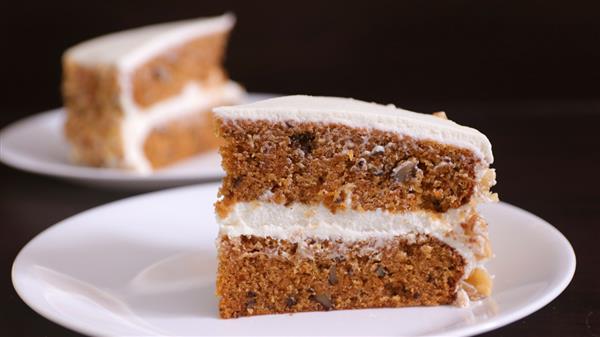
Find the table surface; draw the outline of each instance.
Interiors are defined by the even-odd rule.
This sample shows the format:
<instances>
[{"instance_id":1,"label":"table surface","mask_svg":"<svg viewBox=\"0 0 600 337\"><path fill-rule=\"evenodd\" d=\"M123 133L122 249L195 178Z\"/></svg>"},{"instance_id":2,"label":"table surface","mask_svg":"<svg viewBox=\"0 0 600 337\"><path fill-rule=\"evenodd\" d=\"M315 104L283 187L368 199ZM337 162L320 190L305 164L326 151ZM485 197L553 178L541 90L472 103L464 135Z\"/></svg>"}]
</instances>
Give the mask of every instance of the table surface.
<instances>
[{"instance_id":1,"label":"table surface","mask_svg":"<svg viewBox=\"0 0 600 337\"><path fill-rule=\"evenodd\" d=\"M486 334L490 336L600 336L600 255L597 250L600 233L600 183L598 177L600 166L599 134L600 116L600 101L524 101L502 102L448 102L446 110L451 118L461 123L478 128L489 137L494 147L495 163L499 182L495 189L503 200L537 214L557 227L571 242L577 256L577 268L573 281L563 294L539 311L521 320ZM1 188L0 203L0 228L2 240L0 259L3 272L0 281L0 293L2 297L0 335L19 336L75 336L80 335L42 318L23 303L13 289L10 278L10 267L19 250L38 233L56 222L90 208L130 196L136 193L92 189L45 177L28 174L0 165ZM409 108L427 107L427 104L415 104Z\"/></svg>"}]
</instances>

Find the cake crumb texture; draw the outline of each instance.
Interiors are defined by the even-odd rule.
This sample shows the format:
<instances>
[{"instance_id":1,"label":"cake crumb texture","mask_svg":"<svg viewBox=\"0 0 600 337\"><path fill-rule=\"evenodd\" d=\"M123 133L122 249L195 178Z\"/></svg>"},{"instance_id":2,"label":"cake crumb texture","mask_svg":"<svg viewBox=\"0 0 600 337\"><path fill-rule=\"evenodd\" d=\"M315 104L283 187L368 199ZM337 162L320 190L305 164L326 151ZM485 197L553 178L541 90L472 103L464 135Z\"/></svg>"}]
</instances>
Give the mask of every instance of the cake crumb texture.
<instances>
[{"instance_id":1,"label":"cake crumb texture","mask_svg":"<svg viewBox=\"0 0 600 337\"><path fill-rule=\"evenodd\" d=\"M383 209L392 212L402 212L422 209L442 212L468 204L478 183L476 173L481 161L471 150L425 140L419 140L391 132L353 128L338 124L328 124L217 119L218 131L224 142L221 151L223 166L227 174L220 191L222 198L217 204L217 213L224 218L229 211L229 207L239 201L263 200L267 194L270 201L288 205L294 202L309 204L323 204L333 212L340 209L371 210Z\"/></svg>"},{"instance_id":2,"label":"cake crumb texture","mask_svg":"<svg viewBox=\"0 0 600 337\"><path fill-rule=\"evenodd\" d=\"M229 32L224 32L201 37L187 42L183 45L166 51L153 58L137 68L133 74L132 80L133 96L136 103L142 107L147 107L179 93L188 82L194 81L208 87L222 85L227 80L222 64Z\"/></svg>"},{"instance_id":3,"label":"cake crumb texture","mask_svg":"<svg viewBox=\"0 0 600 337\"><path fill-rule=\"evenodd\" d=\"M459 289L458 284L465 270L465 261L453 248L428 235L416 235L412 237L398 237L382 240L375 239L351 242L307 239L301 243L254 236L244 236L232 238L225 236L219 238L219 265L217 275L217 293L220 297L219 310L221 318L232 318L252 315L345 309L449 304L454 302Z\"/></svg>"},{"instance_id":4,"label":"cake crumb texture","mask_svg":"<svg viewBox=\"0 0 600 337\"><path fill-rule=\"evenodd\" d=\"M153 169L157 169L167 166L196 154L217 148L219 144L218 139L214 134L214 127L212 113L211 111L201 111L188 117L176 119L165 124L154 128L147 137L144 144L144 152Z\"/></svg>"}]
</instances>

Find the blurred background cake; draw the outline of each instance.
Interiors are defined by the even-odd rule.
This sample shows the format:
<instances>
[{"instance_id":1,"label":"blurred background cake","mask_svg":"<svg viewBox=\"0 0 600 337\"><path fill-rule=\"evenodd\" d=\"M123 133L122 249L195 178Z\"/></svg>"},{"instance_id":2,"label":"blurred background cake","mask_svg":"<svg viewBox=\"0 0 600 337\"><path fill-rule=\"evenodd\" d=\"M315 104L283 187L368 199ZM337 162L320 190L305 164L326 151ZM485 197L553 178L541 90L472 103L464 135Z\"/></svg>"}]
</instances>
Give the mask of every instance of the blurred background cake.
<instances>
[{"instance_id":1,"label":"blurred background cake","mask_svg":"<svg viewBox=\"0 0 600 337\"><path fill-rule=\"evenodd\" d=\"M229 80L223 66L224 54L229 34L236 22L232 14L220 16L153 25L106 35L79 44L67 50L63 56L63 97L68 116L65 127L65 135L72 145L72 157L75 162L93 166L129 169L144 173L166 166L195 154L215 148L218 144L213 130L211 110L214 106L237 104L244 96L244 90L236 83Z\"/></svg>"}]
</instances>

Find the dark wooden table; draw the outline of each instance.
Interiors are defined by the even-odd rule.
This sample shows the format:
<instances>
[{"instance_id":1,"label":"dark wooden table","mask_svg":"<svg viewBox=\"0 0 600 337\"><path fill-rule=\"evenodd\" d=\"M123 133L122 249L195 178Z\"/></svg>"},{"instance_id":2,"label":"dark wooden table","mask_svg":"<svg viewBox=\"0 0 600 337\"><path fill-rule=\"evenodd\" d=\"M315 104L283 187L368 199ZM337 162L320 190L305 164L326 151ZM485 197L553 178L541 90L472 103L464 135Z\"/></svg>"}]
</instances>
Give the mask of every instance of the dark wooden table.
<instances>
[{"instance_id":1,"label":"dark wooden table","mask_svg":"<svg viewBox=\"0 0 600 337\"><path fill-rule=\"evenodd\" d=\"M476 127L487 135L493 143L499 183L495 189L503 200L535 213L556 226L571 242L577 255L577 268L573 281L563 294L539 311L517 322L486 334L490 336L600 336L600 245L598 241L600 235L600 101L516 101L510 102L492 101L444 102L448 115L458 122ZM12 262L21 247L42 230L63 219L87 209L135 194L126 191L120 192L92 189L45 177L28 174L0 165L1 188L0 205L2 275L0 293L2 297L1 310L0 335L13 336L74 336L78 335L39 316L19 299L11 285L10 270ZM405 107L423 111L432 111L441 105L416 102Z\"/></svg>"}]
</instances>

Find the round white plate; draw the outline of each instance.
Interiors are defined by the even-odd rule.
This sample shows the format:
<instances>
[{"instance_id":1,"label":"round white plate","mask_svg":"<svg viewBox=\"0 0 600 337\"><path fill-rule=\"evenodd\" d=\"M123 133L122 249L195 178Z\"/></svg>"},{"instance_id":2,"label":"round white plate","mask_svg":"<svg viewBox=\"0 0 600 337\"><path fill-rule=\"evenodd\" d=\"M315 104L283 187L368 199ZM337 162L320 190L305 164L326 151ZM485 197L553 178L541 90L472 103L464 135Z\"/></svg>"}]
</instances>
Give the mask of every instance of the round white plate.
<instances>
[{"instance_id":1,"label":"round white plate","mask_svg":"<svg viewBox=\"0 0 600 337\"><path fill-rule=\"evenodd\" d=\"M217 151L199 155L167 168L147 175L116 169L87 167L72 163L68 158L69 146L63 134L63 126L65 118L65 113L63 107L31 116L16 122L4 128L0 133L0 161L15 168L34 173L65 179L70 181L92 186L107 188L133 190L147 190L184 185L218 179L224 176L220 163L220 157ZM273 97L273 94L264 94L250 93L247 98L247 103Z\"/></svg>"},{"instance_id":2,"label":"round white plate","mask_svg":"<svg viewBox=\"0 0 600 337\"><path fill-rule=\"evenodd\" d=\"M505 203L486 205L481 210L490 223L491 239L497 257L489 263L489 270L496 276L493 296L464 309L449 306L390 309L372 309L259 316L227 320L219 319L215 294L216 251L215 244L218 229L214 219L213 208L218 186L210 185L185 187L143 195L116 202L87 211L58 223L39 235L23 248L14 262L12 273L13 283L17 292L28 305L46 318L79 332L95 335L407 335L469 335L483 332L505 325L538 310L560 294L571 280L575 269L575 255L568 241L551 225L534 215Z\"/></svg>"}]
</instances>

